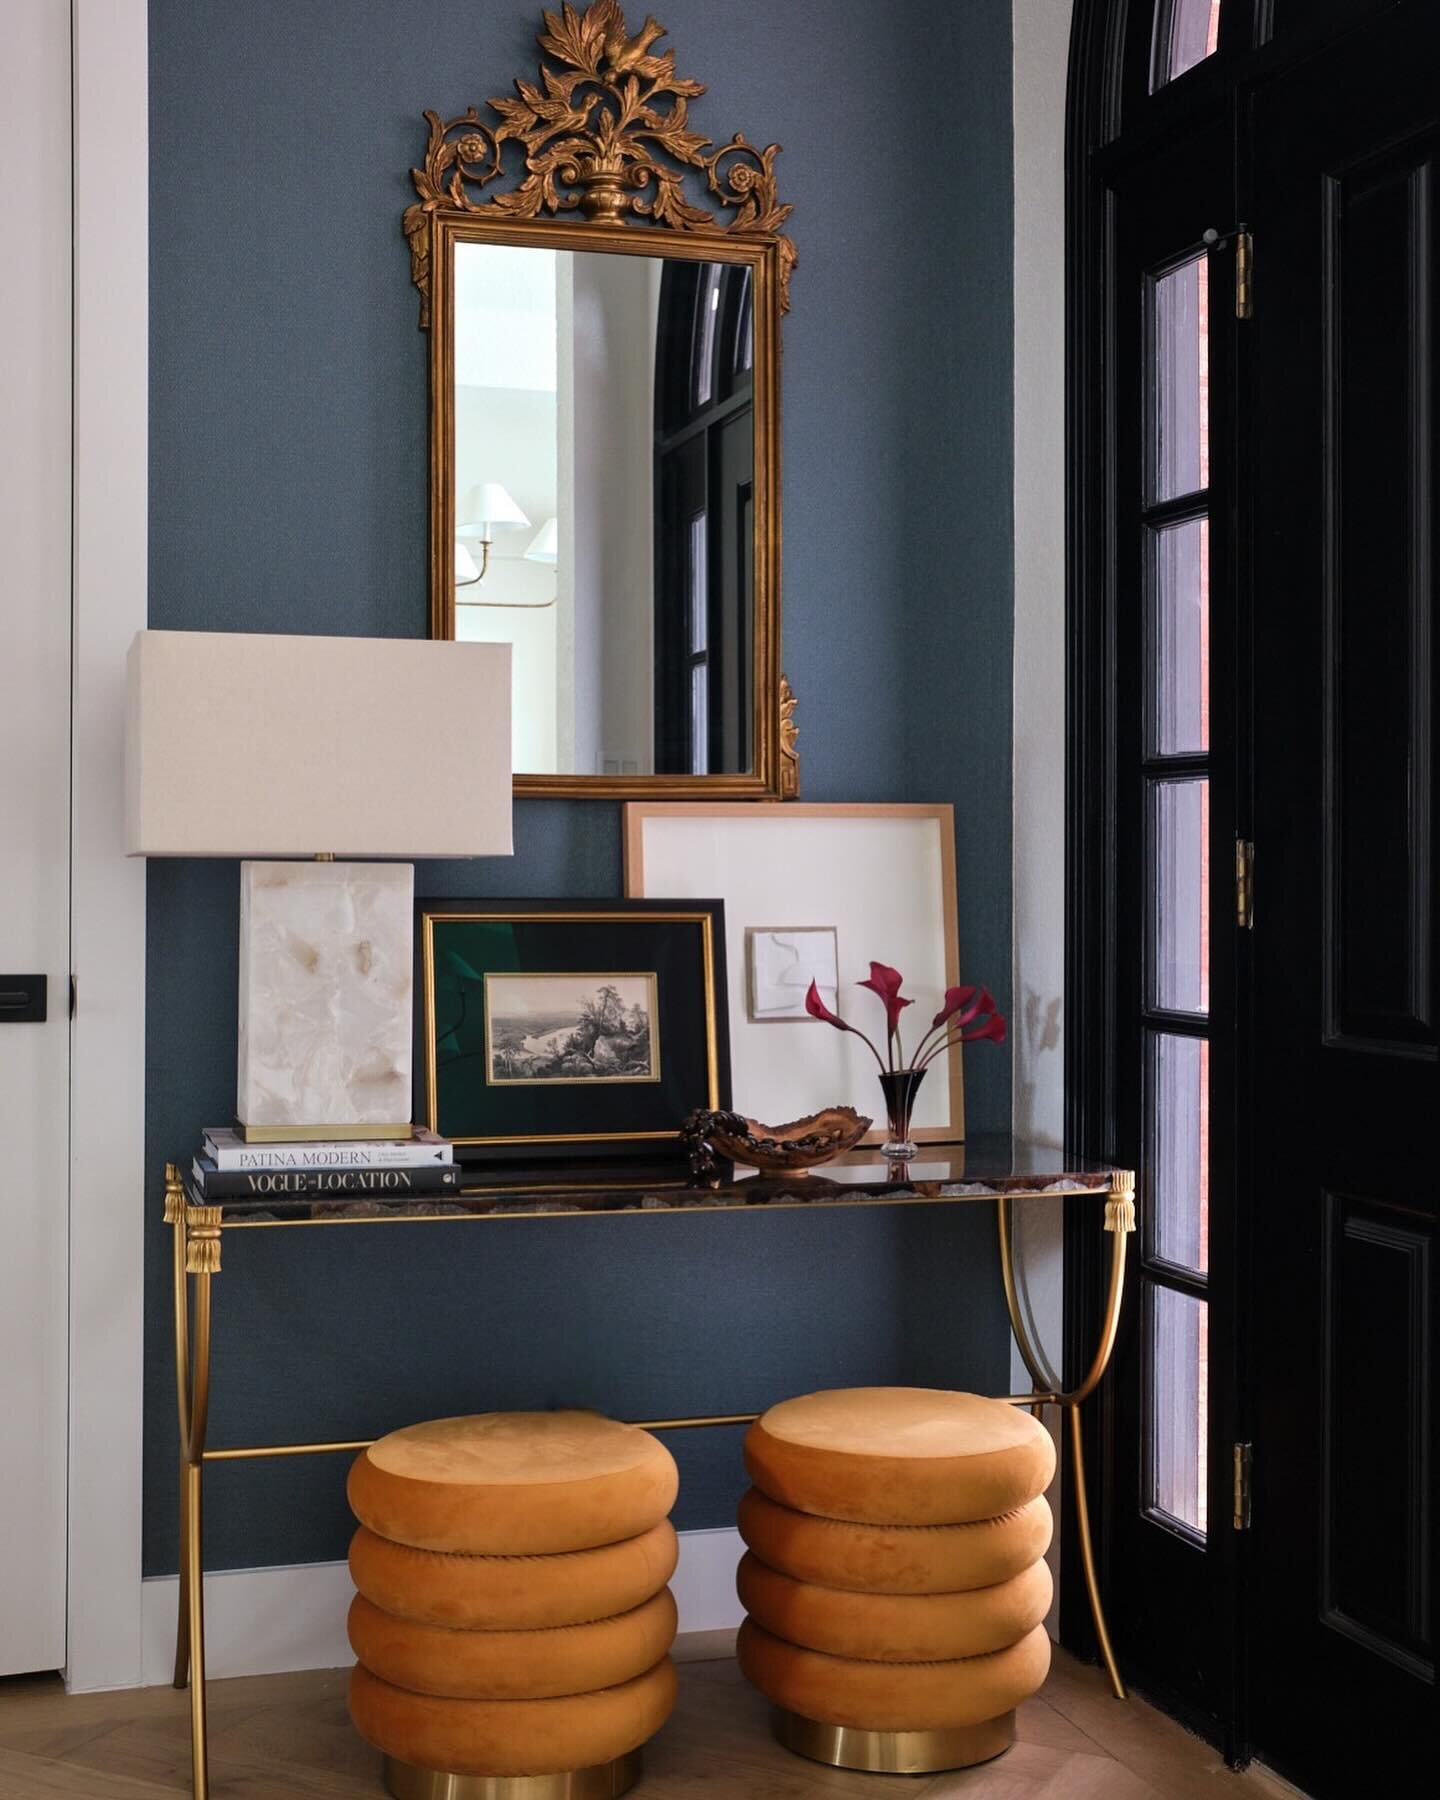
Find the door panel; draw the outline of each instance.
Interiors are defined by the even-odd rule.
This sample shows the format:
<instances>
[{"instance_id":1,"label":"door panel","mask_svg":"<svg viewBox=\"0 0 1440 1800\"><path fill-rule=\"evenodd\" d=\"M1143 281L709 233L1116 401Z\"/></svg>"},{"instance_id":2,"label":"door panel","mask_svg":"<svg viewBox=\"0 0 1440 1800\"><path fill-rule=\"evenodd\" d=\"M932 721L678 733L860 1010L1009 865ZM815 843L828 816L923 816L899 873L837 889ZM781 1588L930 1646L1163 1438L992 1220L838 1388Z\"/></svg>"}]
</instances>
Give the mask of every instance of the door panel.
<instances>
[{"instance_id":1,"label":"door panel","mask_svg":"<svg viewBox=\"0 0 1440 1800\"><path fill-rule=\"evenodd\" d=\"M1432 1236L1423 1218L1350 1195L1325 1194L1322 1344L1326 1429L1321 1499L1321 1620L1331 1628L1411 1674L1429 1677L1433 1666L1428 1622L1427 1535L1431 1528L1432 1487L1426 1454L1431 1346ZM1396 1447L1386 1462L1403 1480L1376 1484L1374 1440Z\"/></svg>"},{"instance_id":2,"label":"door panel","mask_svg":"<svg viewBox=\"0 0 1440 1800\"><path fill-rule=\"evenodd\" d=\"M1414 1790L1434 1751L1434 1672L1428 1589L1434 1530L1431 1364L1437 1180L1427 1141L1438 1095L1433 960L1435 323L1435 161L1440 149L1440 15L1412 3L1262 90L1253 109L1257 281L1253 347L1255 1007L1252 1402L1255 1468L1251 1627L1255 1745L1315 1795Z\"/></svg>"},{"instance_id":3,"label":"door panel","mask_svg":"<svg viewBox=\"0 0 1440 1800\"><path fill-rule=\"evenodd\" d=\"M1427 834L1433 804L1430 763L1433 482L1431 447L1434 144L1427 139L1403 144L1355 172L1323 176L1325 413L1332 433L1323 470L1326 537L1324 570L1326 719L1325 958L1329 1033L1357 1048L1434 1044L1429 963L1433 935Z\"/></svg>"},{"instance_id":4,"label":"door panel","mask_svg":"<svg viewBox=\"0 0 1440 1800\"><path fill-rule=\"evenodd\" d=\"M9 176L12 253L0 260L0 629L0 971L48 977L46 1020L0 1023L0 1442L6 1446L0 1494L0 1674L58 1668L65 1659L67 1336L70 605L70 0L21 0L0 10L0 162Z\"/></svg>"}]
</instances>

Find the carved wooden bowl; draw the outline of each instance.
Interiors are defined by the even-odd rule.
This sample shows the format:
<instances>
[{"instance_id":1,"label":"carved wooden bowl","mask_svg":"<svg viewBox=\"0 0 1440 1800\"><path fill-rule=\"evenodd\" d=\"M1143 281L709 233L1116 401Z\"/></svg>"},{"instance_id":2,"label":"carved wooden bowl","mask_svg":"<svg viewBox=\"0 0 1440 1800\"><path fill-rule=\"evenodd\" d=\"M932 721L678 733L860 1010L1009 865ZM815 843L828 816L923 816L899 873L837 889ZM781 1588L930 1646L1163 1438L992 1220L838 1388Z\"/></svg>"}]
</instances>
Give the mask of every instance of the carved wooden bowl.
<instances>
[{"instance_id":1,"label":"carved wooden bowl","mask_svg":"<svg viewBox=\"0 0 1440 1800\"><path fill-rule=\"evenodd\" d=\"M763 1172L801 1172L826 1163L854 1147L870 1128L873 1120L848 1107L834 1107L775 1127L729 1112L703 1112L692 1115L683 1135L694 1145L703 1144L712 1154Z\"/></svg>"}]
</instances>

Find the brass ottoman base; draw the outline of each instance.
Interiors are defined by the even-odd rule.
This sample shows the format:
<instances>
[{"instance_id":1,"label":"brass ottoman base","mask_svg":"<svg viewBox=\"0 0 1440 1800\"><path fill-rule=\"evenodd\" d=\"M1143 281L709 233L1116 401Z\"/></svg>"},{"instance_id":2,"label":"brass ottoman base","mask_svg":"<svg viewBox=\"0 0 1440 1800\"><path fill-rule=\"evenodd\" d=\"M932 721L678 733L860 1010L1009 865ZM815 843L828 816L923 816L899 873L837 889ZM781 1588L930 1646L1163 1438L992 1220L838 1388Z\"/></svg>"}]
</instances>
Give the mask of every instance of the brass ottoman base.
<instances>
[{"instance_id":1,"label":"brass ottoman base","mask_svg":"<svg viewBox=\"0 0 1440 1800\"><path fill-rule=\"evenodd\" d=\"M1015 1711L973 1725L923 1730L869 1730L819 1722L778 1707L772 1711L773 1732L780 1745L804 1757L836 1767L867 1772L922 1775L972 1766L996 1758L1015 1741Z\"/></svg>"},{"instance_id":2,"label":"brass ottoman base","mask_svg":"<svg viewBox=\"0 0 1440 1800\"><path fill-rule=\"evenodd\" d=\"M607 1763L569 1772L529 1775L464 1775L426 1769L386 1756L384 1763L385 1786L393 1800L616 1800L634 1786L642 1772L642 1754L638 1748Z\"/></svg>"}]
</instances>

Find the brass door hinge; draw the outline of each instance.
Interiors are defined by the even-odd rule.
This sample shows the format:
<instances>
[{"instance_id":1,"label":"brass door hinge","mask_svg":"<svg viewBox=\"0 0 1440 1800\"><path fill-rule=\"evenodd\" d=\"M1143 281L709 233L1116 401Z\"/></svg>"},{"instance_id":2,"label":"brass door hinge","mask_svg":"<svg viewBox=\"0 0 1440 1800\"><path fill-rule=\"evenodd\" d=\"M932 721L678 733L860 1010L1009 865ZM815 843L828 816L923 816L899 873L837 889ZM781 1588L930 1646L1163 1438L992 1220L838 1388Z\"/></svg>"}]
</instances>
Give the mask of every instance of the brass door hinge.
<instances>
[{"instance_id":1,"label":"brass door hinge","mask_svg":"<svg viewBox=\"0 0 1440 1800\"><path fill-rule=\"evenodd\" d=\"M1253 930L1254 914L1254 873L1255 851L1253 842L1237 839L1235 857L1236 895L1236 916L1238 929Z\"/></svg>"},{"instance_id":2,"label":"brass door hinge","mask_svg":"<svg viewBox=\"0 0 1440 1800\"><path fill-rule=\"evenodd\" d=\"M1235 238L1235 317L1240 320L1249 320L1253 312L1253 237L1243 223L1238 229Z\"/></svg>"},{"instance_id":3,"label":"brass door hinge","mask_svg":"<svg viewBox=\"0 0 1440 1800\"><path fill-rule=\"evenodd\" d=\"M1233 1444L1233 1528L1237 1531L1249 1531L1251 1524L1253 1446L1250 1442L1237 1443Z\"/></svg>"}]
</instances>

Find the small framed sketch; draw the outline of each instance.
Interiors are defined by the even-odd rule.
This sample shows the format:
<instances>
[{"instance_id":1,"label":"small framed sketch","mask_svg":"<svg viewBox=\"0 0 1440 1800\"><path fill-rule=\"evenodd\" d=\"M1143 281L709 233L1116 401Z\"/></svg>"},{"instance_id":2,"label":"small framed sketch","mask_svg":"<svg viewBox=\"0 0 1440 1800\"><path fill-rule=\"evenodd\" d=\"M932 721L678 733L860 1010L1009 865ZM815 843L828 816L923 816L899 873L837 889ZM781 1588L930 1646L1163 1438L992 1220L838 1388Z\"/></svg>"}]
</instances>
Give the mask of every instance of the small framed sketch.
<instances>
[{"instance_id":1,"label":"small framed sketch","mask_svg":"<svg viewBox=\"0 0 1440 1800\"><path fill-rule=\"evenodd\" d=\"M466 1161L563 1155L679 1153L679 1131L691 1110L729 1106L729 1080L723 909L719 902L418 900L417 904L417 1117L459 1146Z\"/></svg>"},{"instance_id":2,"label":"small framed sketch","mask_svg":"<svg viewBox=\"0 0 1440 1800\"><path fill-rule=\"evenodd\" d=\"M771 927L748 926L745 933L746 961L747 1018L753 1023L782 1022L817 1023L805 1009L805 996L813 980L825 1005L833 1011L837 1008L839 979L837 931L831 926Z\"/></svg>"}]
</instances>

